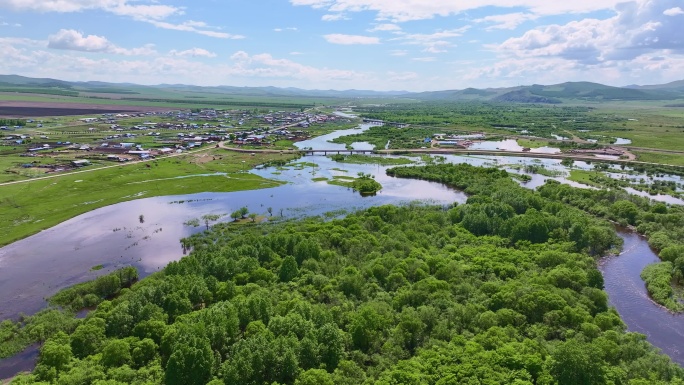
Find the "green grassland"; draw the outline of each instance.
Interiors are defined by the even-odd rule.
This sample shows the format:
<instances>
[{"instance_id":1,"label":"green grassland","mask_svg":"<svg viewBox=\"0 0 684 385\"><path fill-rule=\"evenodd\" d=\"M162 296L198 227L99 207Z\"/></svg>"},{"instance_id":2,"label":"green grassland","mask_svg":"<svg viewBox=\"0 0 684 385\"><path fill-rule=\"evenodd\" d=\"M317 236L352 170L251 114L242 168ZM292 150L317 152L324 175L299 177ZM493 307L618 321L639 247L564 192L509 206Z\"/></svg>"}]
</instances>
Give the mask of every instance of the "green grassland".
<instances>
[{"instance_id":1,"label":"green grassland","mask_svg":"<svg viewBox=\"0 0 684 385\"><path fill-rule=\"evenodd\" d=\"M652 163L659 163L669 165L680 166L684 166L684 156L676 154L660 153L641 151L632 151L637 157L637 161Z\"/></svg>"},{"instance_id":2,"label":"green grassland","mask_svg":"<svg viewBox=\"0 0 684 385\"><path fill-rule=\"evenodd\" d=\"M603 187L601 184L596 182L592 179L600 175L600 173L596 171L578 170L571 170L569 175L568 180L583 184L590 186L599 188Z\"/></svg>"},{"instance_id":3,"label":"green grassland","mask_svg":"<svg viewBox=\"0 0 684 385\"><path fill-rule=\"evenodd\" d=\"M245 96L236 98L226 97L205 97L188 99L183 96L155 97L145 97L141 95L118 95L114 97L96 96L76 96L41 94L37 92L31 93L12 93L4 92L0 90L0 101L18 101L56 103L90 104L99 105L130 106L158 107L163 108L176 108L181 109L219 107L267 107L285 110L308 108L313 107L315 103L322 104L309 99L291 99Z\"/></svg>"},{"instance_id":4,"label":"green grassland","mask_svg":"<svg viewBox=\"0 0 684 385\"><path fill-rule=\"evenodd\" d=\"M245 172L257 165L269 161L293 159L291 155L272 154L259 156L238 153L222 152L212 149L211 151L110 168L96 171L74 174L10 185L0 186L0 221L3 225L0 231L0 245L5 245L76 216L95 209L123 201L156 196L190 194L202 192L226 192L275 187L281 184ZM200 176L200 174L226 173L212 176Z\"/></svg>"},{"instance_id":5,"label":"green grassland","mask_svg":"<svg viewBox=\"0 0 684 385\"><path fill-rule=\"evenodd\" d=\"M550 145L548 141L541 140L527 139L518 139L517 142L519 146L530 148L538 148Z\"/></svg>"},{"instance_id":6,"label":"green grassland","mask_svg":"<svg viewBox=\"0 0 684 385\"><path fill-rule=\"evenodd\" d=\"M631 146L657 149L678 150L684 149L684 108L643 107L639 108L617 109L607 106L594 111L590 114L598 119L613 120L613 122L591 131L591 135L602 135L608 137L623 137L632 141Z\"/></svg>"}]
</instances>

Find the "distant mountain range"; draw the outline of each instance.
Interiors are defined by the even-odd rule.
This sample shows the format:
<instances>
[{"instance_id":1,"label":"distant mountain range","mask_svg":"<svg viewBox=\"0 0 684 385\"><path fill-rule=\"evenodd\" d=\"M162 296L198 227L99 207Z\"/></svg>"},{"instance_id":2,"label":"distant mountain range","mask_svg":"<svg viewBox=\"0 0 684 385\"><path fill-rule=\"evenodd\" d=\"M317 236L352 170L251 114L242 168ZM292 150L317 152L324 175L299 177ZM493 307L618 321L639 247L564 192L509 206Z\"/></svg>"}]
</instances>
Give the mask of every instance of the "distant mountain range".
<instances>
[{"instance_id":1,"label":"distant mountain range","mask_svg":"<svg viewBox=\"0 0 684 385\"><path fill-rule=\"evenodd\" d=\"M164 84L153 86L146 86L126 83L86 82L74 82L45 78L32 78L15 75L0 75L0 92L24 92L39 93L45 88L46 93L70 96L93 96L105 97L109 94L129 97L186 98L206 99L211 98L225 98L231 96L280 98L330 98L343 99L366 98L392 98L411 99L423 101L483 101L516 103L559 104L570 101L671 101L684 99L684 80L658 85L633 85L622 87L615 87L589 82L569 82L553 85L536 85L501 88L451 90L427 92L392 91L388 92L365 90L306 90L297 88L220 86L208 87L177 84Z\"/></svg>"}]
</instances>

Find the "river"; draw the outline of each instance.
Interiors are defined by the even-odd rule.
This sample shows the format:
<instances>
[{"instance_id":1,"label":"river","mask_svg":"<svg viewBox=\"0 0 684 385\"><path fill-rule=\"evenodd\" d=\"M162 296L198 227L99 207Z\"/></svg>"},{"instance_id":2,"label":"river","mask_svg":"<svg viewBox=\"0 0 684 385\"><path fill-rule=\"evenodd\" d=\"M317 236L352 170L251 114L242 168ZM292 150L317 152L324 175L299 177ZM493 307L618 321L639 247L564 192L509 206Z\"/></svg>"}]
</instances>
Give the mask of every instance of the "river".
<instances>
[{"instance_id":1,"label":"river","mask_svg":"<svg viewBox=\"0 0 684 385\"><path fill-rule=\"evenodd\" d=\"M395 178L385 175L386 166L337 163L324 156L309 156L296 161L311 163L317 166L290 167L276 171L273 167L251 171L266 178L284 180L287 184L271 189L225 193L205 193L182 196L155 197L120 203L92 211L69 220L49 229L0 249L0 320L16 318L20 313L31 314L46 306L45 299L61 289L128 265L136 266L143 277L163 268L168 262L180 259L184 255L179 240L205 228L184 225L187 221L209 214L228 214L245 205L250 211L265 215L268 207L272 207L274 215L290 218L317 215L340 210L351 211L384 204L402 204L417 200L438 204L463 203L467 198L464 194L433 182ZM650 342L657 346L679 363L684 365L684 356L676 347L684 345L684 318L672 315L649 300L639 275L644 266L657 260L644 239L629 233L620 233L625 240L625 252L618 257L606 259L601 266L611 304L615 306L630 330L646 334ZM343 175L355 176L360 172L374 175L384 188L375 196L363 197L349 189L312 180L319 177L330 178ZM22 370L30 369L36 357L36 347L15 357L0 361L0 378L6 378ZM335 137L361 131L369 127L365 125L358 130L348 130L298 143L299 148L310 147L332 149L345 146L326 142ZM511 164L530 161L531 159L454 157L447 157L447 161L480 164L504 162ZM527 187L533 188L544 181L537 176ZM358 143L354 148L367 149L368 143ZM544 160L551 167L560 161ZM96 265L105 266L101 271L91 270Z\"/></svg>"},{"instance_id":2,"label":"river","mask_svg":"<svg viewBox=\"0 0 684 385\"><path fill-rule=\"evenodd\" d=\"M641 271L648 265L660 261L658 257L649 246L645 238L633 232L618 228L618 233L624 241L623 252L617 256L604 258L601 262L599 267L604 277L605 289L609 296L609 304L615 307L630 331L641 333L646 335L649 342L659 348L676 362L684 366L684 316L671 314L668 310L652 301L649 297L644 283L640 277Z\"/></svg>"}]
</instances>

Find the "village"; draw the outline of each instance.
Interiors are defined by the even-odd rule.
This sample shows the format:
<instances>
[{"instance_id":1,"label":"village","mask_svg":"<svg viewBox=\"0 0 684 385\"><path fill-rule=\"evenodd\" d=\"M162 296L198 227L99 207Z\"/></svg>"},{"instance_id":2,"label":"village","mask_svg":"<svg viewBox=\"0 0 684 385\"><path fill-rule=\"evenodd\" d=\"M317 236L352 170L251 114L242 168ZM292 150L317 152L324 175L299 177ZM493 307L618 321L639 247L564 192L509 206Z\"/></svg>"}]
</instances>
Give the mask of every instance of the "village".
<instances>
[{"instance_id":1,"label":"village","mask_svg":"<svg viewBox=\"0 0 684 385\"><path fill-rule=\"evenodd\" d=\"M0 138L1 148L4 152L31 159L20 163L20 168L42 173L62 172L91 165L95 163L124 162L153 159L157 157L182 153L209 146L218 147L218 142L223 142L226 146L245 149L255 148L288 149L296 142L308 139L327 126L338 128L342 125L351 123L351 119L330 113L317 113L298 111L261 112L246 110L226 110L203 109L163 111L130 114L120 113L107 113L96 116L76 117L58 119L54 118L27 121L25 126L4 127Z\"/></svg>"}]
</instances>

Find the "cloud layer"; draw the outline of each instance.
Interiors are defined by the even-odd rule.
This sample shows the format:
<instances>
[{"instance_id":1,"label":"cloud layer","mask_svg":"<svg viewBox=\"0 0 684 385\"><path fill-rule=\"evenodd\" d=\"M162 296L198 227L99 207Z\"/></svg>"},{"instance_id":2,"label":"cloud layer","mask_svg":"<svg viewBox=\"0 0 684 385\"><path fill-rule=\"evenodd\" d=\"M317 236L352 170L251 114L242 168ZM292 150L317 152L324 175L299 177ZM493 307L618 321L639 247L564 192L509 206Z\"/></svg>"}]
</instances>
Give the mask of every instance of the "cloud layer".
<instances>
[{"instance_id":1,"label":"cloud layer","mask_svg":"<svg viewBox=\"0 0 684 385\"><path fill-rule=\"evenodd\" d=\"M317 9L321 9L336 13L369 11L376 13L376 18L380 20L391 20L395 22L405 22L415 20L422 20L450 16L485 7L514 8L524 8L537 15L555 15L567 13L585 13L599 10L612 9L622 0L584 0L562 1L540 0L448 0L436 1L414 0L289 0L295 6L309 6Z\"/></svg>"},{"instance_id":2,"label":"cloud layer","mask_svg":"<svg viewBox=\"0 0 684 385\"><path fill-rule=\"evenodd\" d=\"M518 57L557 57L587 65L593 65L610 61L632 60L642 55L663 49L680 54L684 52L684 37L680 31L684 23L684 12L680 14L672 11L680 0L669 0L647 1L643 0L620 4L616 7L617 15L606 20L592 19L585 19L562 25L553 25L528 31L523 36L508 39L496 48L501 52Z\"/></svg>"},{"instance_id":3,"label":"cloud layer","mask_svg":"<svg viewBox=\"0 0 684 385\"><path fill-rule=\"evenodd\" d=\"M139 48L129 49L121 48L112 43L104 37L95 35L84 35L79 31L63 29L53 35L49 36L47 47L53 49L105 53L133 56L146 55L152 55L156 53L152 45L147 45Z\"/></svg>"}]
</instances>

